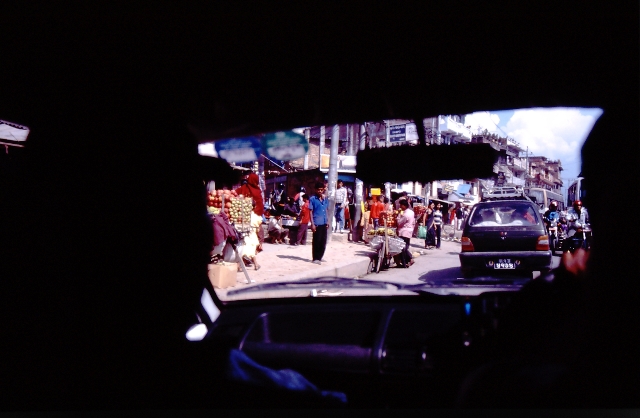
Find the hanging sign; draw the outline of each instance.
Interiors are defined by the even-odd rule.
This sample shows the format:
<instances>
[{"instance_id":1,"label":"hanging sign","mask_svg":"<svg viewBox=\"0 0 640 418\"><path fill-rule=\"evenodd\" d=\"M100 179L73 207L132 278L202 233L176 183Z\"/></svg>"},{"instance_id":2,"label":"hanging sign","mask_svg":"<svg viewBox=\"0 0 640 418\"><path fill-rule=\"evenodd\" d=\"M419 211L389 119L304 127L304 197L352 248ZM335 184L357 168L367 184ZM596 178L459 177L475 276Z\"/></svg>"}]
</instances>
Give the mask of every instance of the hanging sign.
<instances>
[{"instance_id":1,"label":"hanging sign","mask_svg":"<svg viewBox=\"0 0 640 418\"><path fill-rule=\"evenodd\" d=\"M228 162L240 163L251 162L257 160L262 152L260 140L255 137L246 137L242 138L234 138L215 142L214 144L217 154Z\"/></svg>"},{"instance_id":2,"label":"hanging sign","mask_svg":"<svg viewBox=\"0 0 640 418\"><path fill-rule=\"evenodd\" d=\"M299 158L304 157L309 147L308 142L304 136L291 131L283 131L265 135L262 140L262 147L268 156L274 159L282 161L287 161Z\"/></svg>"},{"instance_id":3,"label":"hanging sign","mask_svg":"<svg viewBox=\"0 0 640 418\"><path fill-rule=\"evenodd\" d=\"M389 127L389 140L391 143L398 142L404 142L406 139L406 125L395 125Z\"/></svg>"}]
</instances>

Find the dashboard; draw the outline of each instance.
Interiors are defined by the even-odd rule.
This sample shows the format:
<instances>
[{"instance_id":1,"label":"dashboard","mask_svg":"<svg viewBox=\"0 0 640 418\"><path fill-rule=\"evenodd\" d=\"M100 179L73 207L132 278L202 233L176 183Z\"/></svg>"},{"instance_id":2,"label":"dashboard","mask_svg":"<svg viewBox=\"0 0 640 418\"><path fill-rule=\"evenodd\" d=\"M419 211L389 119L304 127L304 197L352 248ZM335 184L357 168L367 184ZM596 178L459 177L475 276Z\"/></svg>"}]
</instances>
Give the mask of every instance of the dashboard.
<instances>
[{"instance_id":1,"label":"dashboard","mask_svg":"<svg viewBox=\"0 0 640 418\"><path fill-rule=\"evenodd\" d=\"M327 299L284 299L255 302L238 302L223 311L206 340L225 341L231 348L240 350L260 365L276 370L288 369L295 370L321 389L346 393L349 407L454 407L460 385L468 374L482 363L505 308L512 300L515 292L492 292L474 296L422 296L378 298L363 297Z\"/></svg>"}]
</instances>

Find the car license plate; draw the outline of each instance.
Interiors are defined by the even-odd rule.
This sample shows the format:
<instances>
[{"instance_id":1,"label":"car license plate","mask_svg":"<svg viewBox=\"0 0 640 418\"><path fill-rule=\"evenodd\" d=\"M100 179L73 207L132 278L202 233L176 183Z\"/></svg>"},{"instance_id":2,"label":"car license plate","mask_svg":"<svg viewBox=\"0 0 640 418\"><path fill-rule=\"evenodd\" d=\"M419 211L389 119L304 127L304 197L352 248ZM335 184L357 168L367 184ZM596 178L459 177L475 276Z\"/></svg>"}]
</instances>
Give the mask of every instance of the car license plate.
<instances>
[{"instance_id":1,"label":"car license plate","mask_svg":"<svg viewBox=\"0 0 640 418\"><path fill-rule=\"evenodd\" d=\"M494 269L514 269L516 268L516 264L510 259L498 259L494 264Z\"/></svg>"}]
</instances>

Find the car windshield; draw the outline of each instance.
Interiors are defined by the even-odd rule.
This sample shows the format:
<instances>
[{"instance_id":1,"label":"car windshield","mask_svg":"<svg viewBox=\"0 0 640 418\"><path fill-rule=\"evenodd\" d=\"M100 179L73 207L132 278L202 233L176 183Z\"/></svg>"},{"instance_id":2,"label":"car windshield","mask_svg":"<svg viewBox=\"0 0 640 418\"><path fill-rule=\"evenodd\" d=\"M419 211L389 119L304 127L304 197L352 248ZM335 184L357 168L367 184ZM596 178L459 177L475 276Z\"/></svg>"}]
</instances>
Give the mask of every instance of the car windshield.
<instances>
[{"instance_id":1,"label":"car windshield","mask_svg":"<svg viewBox=\"0 0 640 418\"><path fill-rule=\"evenodd\" d=\"M481 204L475 207L470 216L469 225L479 227L502 226L519 226L540 225L540 218L536 212L530 204L518 202L500 202L496 203Z\"/></svg>"},{"instance_id":2,"label":"car windshield","mask_svg":"<svg viewBox=\"0 0 640 418\"><path fill-rule=\"evenodd\" d=\"M478 277L467 276L461 253L465 252L465 239L475 241L474 255L481 256L482 239L465 237L465 226L489 229L493 226L543 228L542 216L531 199L483 202L493 189L502 187L511 190L542 188L566 197L566 187L580 172L579 148L601 113L601 109L555 108L551 109L521 109L428 117L421 120L372 120L354 124L302 127L282 132L267 132L249 137L200 141L199 155L226 159L241 175L242 181L230 187L218 185L211 177L203 179L207 192L207 211L214 235L208 274L213 287L221 301L245 299L327 296L417 295L417 287L424 286L422 291L440 294L453 284L470 287L469 292L479 292ZM416 180L399 183L388 181L371 182L358 178L364 163L357 165L359 154L366 150L392 151L397 147L420 147L418 129L424 129L426 146L432 150L450 146L488 145L497 152L491 173L481 178L450 175L428 182L419 181L422 166L411 167ZM545 254L547 265L534 267L523 254L492 255L482 265L507 267L518 279L536 277L540 272L558 265L559 261L544 243L517 242L511 237L499 251L524 250ZM411 291L393 286L345 286L345 281L381 281L413 286ZM388 170L402 166L403 162L383 159L378 167ZM438 162L455 170L458 163L455 156ZM553 144L539 130L542 125L556 134ZM479 273L479 277L490 279L498 273L493 269ZM498 281L483 281L483 286L502 286L501 275ZM534 241L546 232L535 230ZM574 122L568 129L563 122L568 118Z\"/></svg>"}]
</instances>

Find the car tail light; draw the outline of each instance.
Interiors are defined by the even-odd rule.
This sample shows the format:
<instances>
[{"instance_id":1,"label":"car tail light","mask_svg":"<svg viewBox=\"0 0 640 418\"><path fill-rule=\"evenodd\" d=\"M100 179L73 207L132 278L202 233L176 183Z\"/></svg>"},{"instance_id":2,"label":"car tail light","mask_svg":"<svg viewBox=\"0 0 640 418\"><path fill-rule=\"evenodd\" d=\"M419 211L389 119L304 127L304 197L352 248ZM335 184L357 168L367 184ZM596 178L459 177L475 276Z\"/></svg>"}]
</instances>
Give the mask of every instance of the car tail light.
<instances>
[{"instance_id":1,"label":"car tail light","mask_svg":"<svg viewBox=\"0 0 640 418\"><path fill-rule=\"evenodd\" d=\"M474 251L474 247L469 237L464 237L464 235L461 239L461 251L464 252Z\"/></svg>"},{"instance_id":2,"label":"car tail light","mask_svg":"<svg viewBox=\"0 0 640 418\"><path fill-rule=\"evenodd\" d=\"M542 236L539 236L537 241L536 250L539 251L545 251L550 249L549 244L549 237L546 235Z\"/></svg>"}]
</instances>

